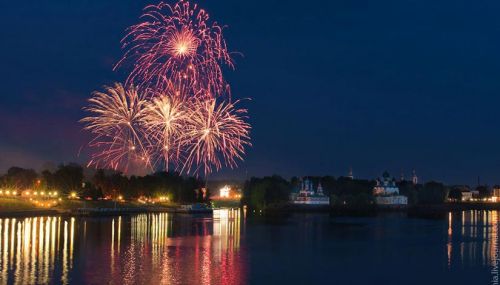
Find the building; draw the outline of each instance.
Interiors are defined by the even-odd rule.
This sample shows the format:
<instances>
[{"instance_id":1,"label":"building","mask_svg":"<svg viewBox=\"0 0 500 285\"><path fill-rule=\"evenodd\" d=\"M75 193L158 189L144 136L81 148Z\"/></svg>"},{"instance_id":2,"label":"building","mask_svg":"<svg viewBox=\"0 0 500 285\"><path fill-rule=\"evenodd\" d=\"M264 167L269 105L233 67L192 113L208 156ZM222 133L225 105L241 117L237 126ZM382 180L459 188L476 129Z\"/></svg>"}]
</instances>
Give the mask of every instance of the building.
<instances>
[{"instance_id":1,"label":"building","mask_svg":"<svg viewBox=\"0 0 500 285\"><path fill-rule=\"evenodd\" d=\"M223 187L219 189L219 195L217 196L211 197L214 199L232 200L239 199L242 197L241 190L236 187L238 186L224 185Z\"/></svg>"},{"instance_id":2,"label":"building","mask_svg":"<svg viewBox=\"0 0 500 285\"><path fill-rule=\"evenodd\" d=\"M230 194L230 187L226 185L224 187L220 188L219 193L219 197L222 198L229 198Z\"/></svg>"},{"instance_id":3,"label":"building","mask_svg":"<svg viewBox=\"0 0 500 285\"><path fill-rule=\"evenodd\" d=\"M382 179L378 178L376 181L376 184L373 190L373 194L375 197L375 201L377 205L386 206L404 206L408 204L408 198L403 195L399 195L399 188L396 184L396 180L390 177L389 172L384 172Z\"/></svg>"},{"instance_id":4,"label":"building","mask_svg":"<svg viewBox=\"0 0 500 285\"><path fill-rule=\"evenodd\" d=\"M496 185L493 187L493 191L492 196L495 197L497 198L495 199L499 199L500 197L500 186L498 185Z\"/></svg>"},{"instance_id":5,"label":"building","mask_svg":"<svg viewBox=\"0 0 500 285\"><path fill-rule=\"evenodd\" d=\"M463 202L470 201L473 199L473 192L471 191L462 191L461 194L461 199Z\"/></svg>"},{"instance_id":6,"label":"building","mask_svg":"<svg viewBox=\"0 0 500 285\"><path fill-rule=\"evenodd\" d=\"M378 178L377 177L376 184L376 185L373 190L373 194L376 196L384 195L385 196L397 194L399 194L399 189L396 184L395 180L390 178L390 176L388 172L384 172L382 179Z\"/></svg>"},{"instance_id":7,"label":"building","mask_svg":"<svg viewBox=\"0 0 500 285\"><path fill-rule=\"evenodd\" d=\"M323 190L321 183L318 183L318 186L315 191L314 189L312 181L308 179L304 179L300 185L300 190L291 194L291 200L293 204L314 205L329 205L330 201L329 197L324 195Z\"/></svg>"},{"instance_id":8,"label":"building","mask_svg":"<svg viewBox=\"0 0 500 285\"><path fill-rule=\"evenodd\" d=\"M349 172L347 177L351 179L352 181L354 178L352 167L350 167Z\"/></svg>"},{"instance_id":9,"label":"building","mask_svg":"<svg viewBox=\"0 0 500 285\"><path fill-rule=\"evenodd\" d=\"M412 181L414 185L417 185L418 183L418 178L416 174L415 170L413 170L412 175Z\"/></svg>"}]
</instances>

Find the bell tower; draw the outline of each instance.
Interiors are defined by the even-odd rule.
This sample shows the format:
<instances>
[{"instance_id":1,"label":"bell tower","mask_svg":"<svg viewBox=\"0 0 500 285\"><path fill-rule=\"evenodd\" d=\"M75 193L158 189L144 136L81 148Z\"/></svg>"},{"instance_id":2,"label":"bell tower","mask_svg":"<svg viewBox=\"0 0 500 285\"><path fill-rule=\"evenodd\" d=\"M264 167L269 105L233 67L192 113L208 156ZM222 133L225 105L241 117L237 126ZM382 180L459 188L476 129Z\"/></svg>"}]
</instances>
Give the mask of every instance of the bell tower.
<instances>
[{"instance_id":1,"label":"bell tower","mask_svg":"<svg viewBox=\"0 0 500 285\"><path fill-rule=\"evenodd\" d=\"M413 170L412 175L412 182L414 185L418 184L418 178L416 174L415 170Z\"/></svg>"},{"instance_id":2,"label":"bell tower","mask_svg":"<svg viewBox=\"0 0 500 285\"><path fill-rule=\"evenodd\" d=\"M354 179L352 167L350 167L349 170L348 178L352 179L350 180Z\"/></svg>"}]
</instances>

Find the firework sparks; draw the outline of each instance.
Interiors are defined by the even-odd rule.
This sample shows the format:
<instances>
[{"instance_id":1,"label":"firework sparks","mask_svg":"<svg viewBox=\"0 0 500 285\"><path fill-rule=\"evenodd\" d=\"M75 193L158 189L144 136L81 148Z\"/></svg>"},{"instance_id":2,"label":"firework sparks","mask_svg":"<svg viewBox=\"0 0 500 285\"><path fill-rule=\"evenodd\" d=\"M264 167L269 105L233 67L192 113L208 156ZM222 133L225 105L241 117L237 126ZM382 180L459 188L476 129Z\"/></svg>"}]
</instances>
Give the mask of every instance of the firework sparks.
<instances>
[{"instance_id":1,"label":"firework sparks","mask_svg":"<svg viewBox=\"0 0 500 285\"><path fill-rule=\"evenodd\" d=\"M249 135L251 126L245 122L246 110L236 108L230 97L225 101L215 97L229 93L229 88L222 75L222 65L233 67L220 26L210 22L208 14L203 10L185 0L181 0L174 5L162 3L145 7L143 17L143 22L131 27L123 40L125 54L116 67L120 66L129 59L134 60L133 68L127 79L126 88L120 84L106 88L105 92L95 92L89 101L90 105L84 109L93 115L81 120L94 137L89 145L97 150L88 164L98 167L108 167L128 172L129 167L133 162L154 169L161 165L167 171L171 165L182 173L199 174L202 169L205 176L224 165L234 168L245 153L245 146L251 145ZM140 93L132 86L138 86Z\"/></svg>"},{"instance_id":2,"label":"firework sparks","mask_svg":"<svg viewBox=\"0 0 500 285\"><path fill-rule=\"evenodd\" d=\"M148 136L151 145L150 152L158 158L153 158L153 164L157 164L162 161L166 170L168 170L170 165L177 167L181 156L182 144L181 137L185 127L186 120L189 115L189 109L187 101L183 101L183 97L177 96L162 95L154 98L151 102L147 104L145 115L143 119L145 130Z\"/></svg>"},{"instance_id":3,"label":"firework sparks","mask_svg":"<svg viewBox=\"0 0 500 285\"><path fill-rule=\"evenodd\" d=\"M116 170L123 170L127 172L131 164L139 163L149 165L149 158L147 150L144 144L145 139L141 131L142 118L145 108L147 102L144 97L139 94L135 88L125 89L122 84L117 83L112 87L106 87L104 92L94 92L93 96L89 101L89 107L83 108L92 115L81 120L85 125L84 129L89 131L94 135L94 139L90 142L90 146L97 149L88 164L98 167L109 167Z\"/></svg>"},{"instance_id":4,"label":"firework sparks","mask_svg":"<svg viewBox=\"0 0 500 285\"><path fill-rule=\"evenodd\" d=\"M134 84L144 88L152 88L158 90L164 90L170 80L178 80L189 81L188 85L191 85L197 89L207 90L210 97L219 94L229 93L229 87L223 78L221 65L226 65L232 68L233 64L222 35L222 27L209 21L209 15L195 4L191 5L188 1L181 0L174 5L163 3L147 6L142 17L143 22L131 27L122 41L126 52L115 68L121 65L129 59L133 59L135 62L126 84Z\"/></svg>"},{"instance_id":5,"label":"firework sparks","mask_svg":"<svg viewBox=\"0 0 500 285\"><path fill-rule=\"evenodd\" d=\"M236 109L235 104L229 103L219 103L214 99L207 100L197 100L194 104L193 111L187 122L184 134L185 143L186 159L182 170L188 173L192 171L197 174L201 168L203 168L205 176L212 172L213 168L218 171L224 164L232 168L237 167L237 160L242 160L242 156L245 152L245 145L251 145L249 138L250 125L244 121L247 110L243 109Z\"/></svg>"}]
</instances>

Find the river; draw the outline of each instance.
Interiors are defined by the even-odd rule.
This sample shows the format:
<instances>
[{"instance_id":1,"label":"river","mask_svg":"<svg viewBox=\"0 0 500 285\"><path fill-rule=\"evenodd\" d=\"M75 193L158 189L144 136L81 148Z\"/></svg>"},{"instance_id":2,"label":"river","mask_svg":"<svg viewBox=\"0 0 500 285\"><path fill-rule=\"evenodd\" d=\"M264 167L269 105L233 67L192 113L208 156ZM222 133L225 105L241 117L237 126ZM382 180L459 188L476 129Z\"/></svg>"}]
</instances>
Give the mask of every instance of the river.
<instances>
[{"instance_id":1,"label":"river","mask_svg":"<svg viewBox=\"0 0 500 285\"><path fill-rule=\"evenodd\" d=\"M403 213L384 214L374 217L336 217L325 214L295 214L268 217L248 214L238 210L216 210L211 217L202 217L163 213L101 218L65 217L0 218L0 284L492 284L497 277L499 211L469 211L450 213L434 219L409 218Z\"/></svg>"}]
</instances>

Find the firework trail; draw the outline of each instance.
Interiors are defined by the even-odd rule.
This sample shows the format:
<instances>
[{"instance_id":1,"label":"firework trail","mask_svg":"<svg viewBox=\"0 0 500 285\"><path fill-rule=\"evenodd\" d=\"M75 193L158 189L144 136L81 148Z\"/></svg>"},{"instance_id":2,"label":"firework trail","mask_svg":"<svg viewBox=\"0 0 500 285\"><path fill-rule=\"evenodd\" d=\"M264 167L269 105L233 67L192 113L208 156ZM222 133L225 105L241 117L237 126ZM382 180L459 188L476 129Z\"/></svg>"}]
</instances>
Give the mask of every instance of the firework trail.
<instances>
[{"instance_id":1,"label":"firework trail","mask_svg":"<svg viewBox=\"0 0 500 285\"><path fill-rule=\"evenodd\" d=\"M202 167L205 176L212 172L214 167L218 171L223 164L232 168L237 167L237 160L241 160L245 152L245 145L251 145L249 135L251 126L245 121L247 110L243 109L237 109L233 103L227 102L217 102L215 98L206 100L196 100L193 106L192 112L189 117L184 134L186 159L181 172L193 173L197 174Z\"/></svg>"},{"instance_id":2,"label":"firework trail","mask_svg":"<svg viewBox=\"0 0 500 285\"><path fill-rule=\"evenodd\" d=\"M143 88L150 88L161 91L165 90L170 81L178 81L197 90L207 90L202 95L213 98L217 95L229 94L229 85L224 81L221 65L226 65L233 68L233 64L222 35L222 27L215 22L210 22L208 13L201 9L195 4L191 5L188 1L181 0L173 5L163 3L147 6L144 10L142 17L144 21L129 28L128 32L122 41L125 54L115 67L121 66L130 59L134 61L132 70L127 79L127 84L137 85Z\"/></svg>"},{"instance_id":3,"label":"firework trail","mask_svg":"<svg viewBox=\"0 0 500 285\"><path fill-rule=\"evenodd\" d=\"M139 94L135 88L125 89L123 85L117 83L112 87L105 87L105 92L94 92L92 97L89 100L89 106L83 109L93 115L86 117L80 121L85 124L84 129L90 131L94 137L89 145L97 150L92 156L88 166L93 165L97 167L106 167L127 172L132 164L138 164L149 165L149 157L147 149L145 145L146 140L142 131L142 117L144 116L145 108L147 102L143 96Z\"/></svg>"}]
</instances>

